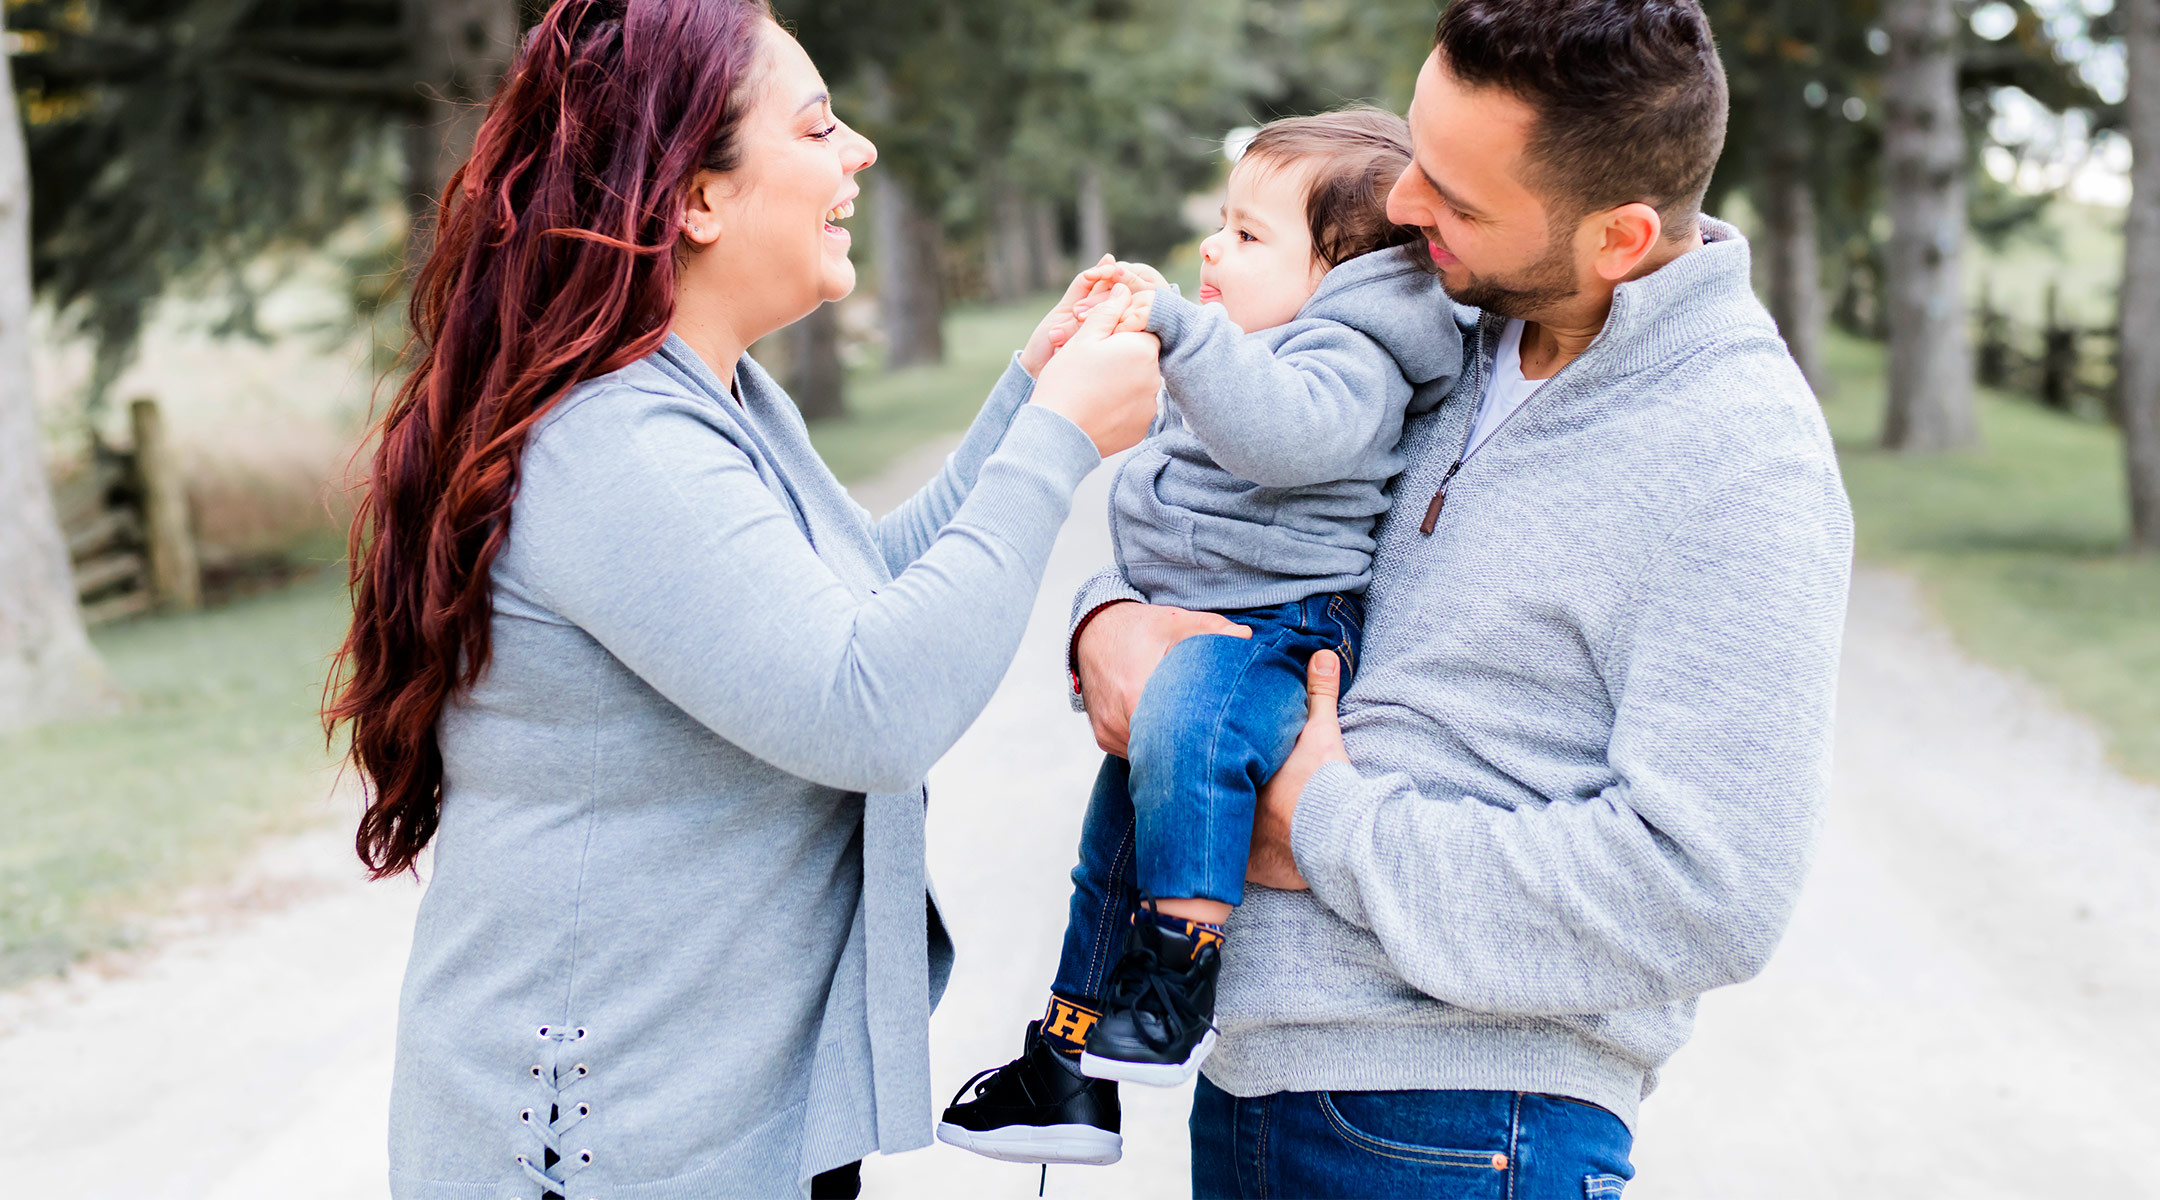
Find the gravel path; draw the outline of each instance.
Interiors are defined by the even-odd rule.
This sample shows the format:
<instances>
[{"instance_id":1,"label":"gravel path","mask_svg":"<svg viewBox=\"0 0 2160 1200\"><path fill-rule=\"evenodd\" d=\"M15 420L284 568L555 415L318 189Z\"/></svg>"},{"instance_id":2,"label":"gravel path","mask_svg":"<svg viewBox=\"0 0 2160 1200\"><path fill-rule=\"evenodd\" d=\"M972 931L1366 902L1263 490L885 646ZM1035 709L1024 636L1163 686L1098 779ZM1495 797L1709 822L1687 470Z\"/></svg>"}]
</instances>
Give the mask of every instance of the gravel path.
<instances>
[{"instance_id":1,"label":"gravel path","mask_svg":"<svg viewBox=\"0 0 2160 1200\"><path fill-rule=\"evenodd\" d=\"M1841 701L1836 796L1820 856L1790 937L1762 981L1705 998L1699 1032L1646 1106L1633 1197L1656 1200L2159 1195L2150 1167L2160 1153L2160 794L2109 769L2092 729L2025 685L1965 659L1928 620L1909 583L1871 570L1856 585ZM0 996L0 1076L13 1156L4 1193L28 1197L383 1200L384 1126L395 999L418 891L412 884L362 884L340 818L335 826L268 847L231 888L190 900L149 951ZM1098 757L1060 691L1060 643L1070 588L1107 555L1099 472L1061 541L1019 661L989 712L932 775L931 859L962 956L932 1033L940 1089L1010 1056L1051 975L1080 809ZM1049 1196L1185 1196L1184 1093L1127 1088L1127 1160L1113 1168L1052 1170ZM1032 1196L1037 1170L988 1161L942 1147L867 1164L869 1197ZM928 447L861 492L877 508L933 469L944 447Z\"/></svg>"}]
</instances>

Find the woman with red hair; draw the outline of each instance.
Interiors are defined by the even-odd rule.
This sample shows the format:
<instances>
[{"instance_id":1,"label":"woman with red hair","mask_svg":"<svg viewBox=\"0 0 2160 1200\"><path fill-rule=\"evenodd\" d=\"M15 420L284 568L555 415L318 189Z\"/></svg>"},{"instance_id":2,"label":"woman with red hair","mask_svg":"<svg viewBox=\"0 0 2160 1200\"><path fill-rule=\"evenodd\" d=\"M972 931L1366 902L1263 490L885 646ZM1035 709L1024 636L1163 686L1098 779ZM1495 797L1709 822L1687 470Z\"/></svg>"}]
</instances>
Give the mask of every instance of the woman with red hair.
<instances>
[{"instance_id":1,"label":"woman with red hair","mask_svg":"<svg viewBox=\"0 0 2160 1200\"><path fill-rule=\"evenodd\" d=\"M354 619L325 719L345 728L370 797L356 846L378 877L406 872L434 849L401 1005L391 1127L392 1193L403 1200L854 1194L854 1163L930 1142L927 1020L952 958L924 873L924 773L984 708L1013 656L1074 487L1106 455L1139 441L1154 414L1156 346L1116 292L1074 332L1074 290L1019 354L938 480L882 522L857 507L812 450L799 413L744 349L853 288L844 220L875 148L836 119L815 67L758 0L560 0L528 39L445 203L413 300L413 367L384 420L353 544Z\"/></svg>"}]
</instances>

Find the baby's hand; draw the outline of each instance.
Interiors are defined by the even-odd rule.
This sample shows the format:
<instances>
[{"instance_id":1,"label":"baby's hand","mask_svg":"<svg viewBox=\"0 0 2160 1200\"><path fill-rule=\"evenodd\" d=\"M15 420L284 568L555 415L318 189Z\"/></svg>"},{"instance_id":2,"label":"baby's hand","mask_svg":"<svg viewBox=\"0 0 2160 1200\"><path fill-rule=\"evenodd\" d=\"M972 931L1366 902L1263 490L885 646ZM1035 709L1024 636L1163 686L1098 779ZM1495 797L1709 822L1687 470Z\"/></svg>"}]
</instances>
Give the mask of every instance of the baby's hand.
<instances>
[{"instance_id":1,"label":"baby's hand","mask_svg":"<svg viewBox=\"0 0 2160 1200\"><path fill-rule=\"evenodd\" d=\"M1042 369L1049 359L1078 329L1086 312L1077 306L1091 299L1098 301L1109 292L1116 280L1103 281L1098 274L1116 267L1115 259L1106 254L1100 263L1077 276L1057 305L1039 324L1021 353L1020 365L1032 377L1039 377Z\"/></svg>"},{"instance_id":2,"label":"baby's hand","mask_svg":"<svg viewBox=\"0 0 2160 1200\"><path fill-rule=\"evenodd\" d=\"M1130 297L1117 327L1118 332L1144 332L1148 329L1154 290L1130 290ZM1074 304L1075 315L1083 321L1095 306L1105 301L1117 283L1098 281L1088 294ZM1061 348L1071 333L1066 333L1055 338L1056 345Z\"/></svg>"},{"instance_id":3,"label":"baby's hand","mask_svg":"<svg viewBox=\"0 0 2160 1200\"><path fill-rule=\"evenodd\" d=\"M1101 280L1112 284L1123 283L1136 294L1168 287L1168 281L1160 272L1148 264L1118 261L1111 262L1107 260L1090 268L1082 277L1094 280Z\"/></svg>"},{"instance_id":4,"label":"baby's hand","mask_svg":"<svg viewBox=\"0 0 2160 1200\"><path fill-rule=\"evenodd\" d=\"M1145 264L1120 262L1106 254L1098 263L1079 274L1055 308L1040 323L1021 354L1021 366L1032 377L1039 377L1043 366L1073 336L1094 306L1104 300L1115 286L1122 284L1133 294L1118 327L1119 331L1146 331L1155 289L1169 286L1167 280L1152 267Z\"/></svg>"}]
</instances>

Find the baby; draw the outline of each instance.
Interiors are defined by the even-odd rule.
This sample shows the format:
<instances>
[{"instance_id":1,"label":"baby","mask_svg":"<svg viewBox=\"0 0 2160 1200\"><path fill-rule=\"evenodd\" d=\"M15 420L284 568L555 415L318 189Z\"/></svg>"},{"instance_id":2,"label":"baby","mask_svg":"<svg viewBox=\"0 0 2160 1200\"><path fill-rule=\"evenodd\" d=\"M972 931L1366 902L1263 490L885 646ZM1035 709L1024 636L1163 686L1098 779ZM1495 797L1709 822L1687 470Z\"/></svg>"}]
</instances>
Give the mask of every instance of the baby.
<instances>
[{"instance_id":1,"label":"baby","mask_svg":"<svg viewBox=\"0 0 2160 1200\"><path fill-rule=\"evenodd\" d=\"M1215 989L1227 916L1241 902L1257 789L1283 765L1305 720L1305 664L1322 648L1340 656L1346 683L1357 665L1364 591L1406 415L1435 407L1461 368L1462 344L1419 232L1387 220L1385 196L1411 159L1407 125L1393 114L1362 108L1272 123L1256 134L1230 176L1222 229L1204 241L1198 305L1180 296L1147 267L1108 266L1090 274L1131 283L1159 341L1168 402L1150 437L1117 471L1109 521L1118 567L1148 602L1221 613L1251 636L1200 636L1176 645L1153 672L1132 716L1127 759L1106 758L1086 822L1059 972L1044 1019L1029 1024L1022 1058L971 1079L942 1118L941 1140L997 1159L1104 1164L1122 1156L1115 1080L1174 1087L1191 1078L1212 1048Z\"/></svg>"}]
</instances>

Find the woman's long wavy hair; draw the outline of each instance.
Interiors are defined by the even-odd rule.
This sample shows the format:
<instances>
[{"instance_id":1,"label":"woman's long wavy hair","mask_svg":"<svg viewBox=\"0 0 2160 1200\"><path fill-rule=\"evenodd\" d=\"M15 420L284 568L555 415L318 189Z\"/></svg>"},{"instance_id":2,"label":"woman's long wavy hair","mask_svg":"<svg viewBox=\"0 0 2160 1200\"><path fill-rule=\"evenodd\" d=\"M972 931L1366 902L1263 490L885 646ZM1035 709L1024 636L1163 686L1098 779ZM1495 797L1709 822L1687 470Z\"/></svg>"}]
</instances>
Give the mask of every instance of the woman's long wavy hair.
<instances>
[{"instance_id":1,"label":"woman's long wavy hair","mask_svg":"<svg viewBox=\"0 0 2160 1200\"><path fill-rule=\"evenodd\" d=\"M490 664L491 565L507 538L525 441L549 408L576 384L626 366L658 348L674 320L678 226L696 172L733 170L768 7L764 0L559 0L527 38L478 135L471 157L444 189L433 245L413 287L408 372L385 415L349 543L354 618L326 691L325 731L350 725L350 761L361 773L369 801L355 838L358 855L377 879L408 871L439 827L444 769L436 729L446 702L478 681Z\"/></svg>"}]
</instances>

